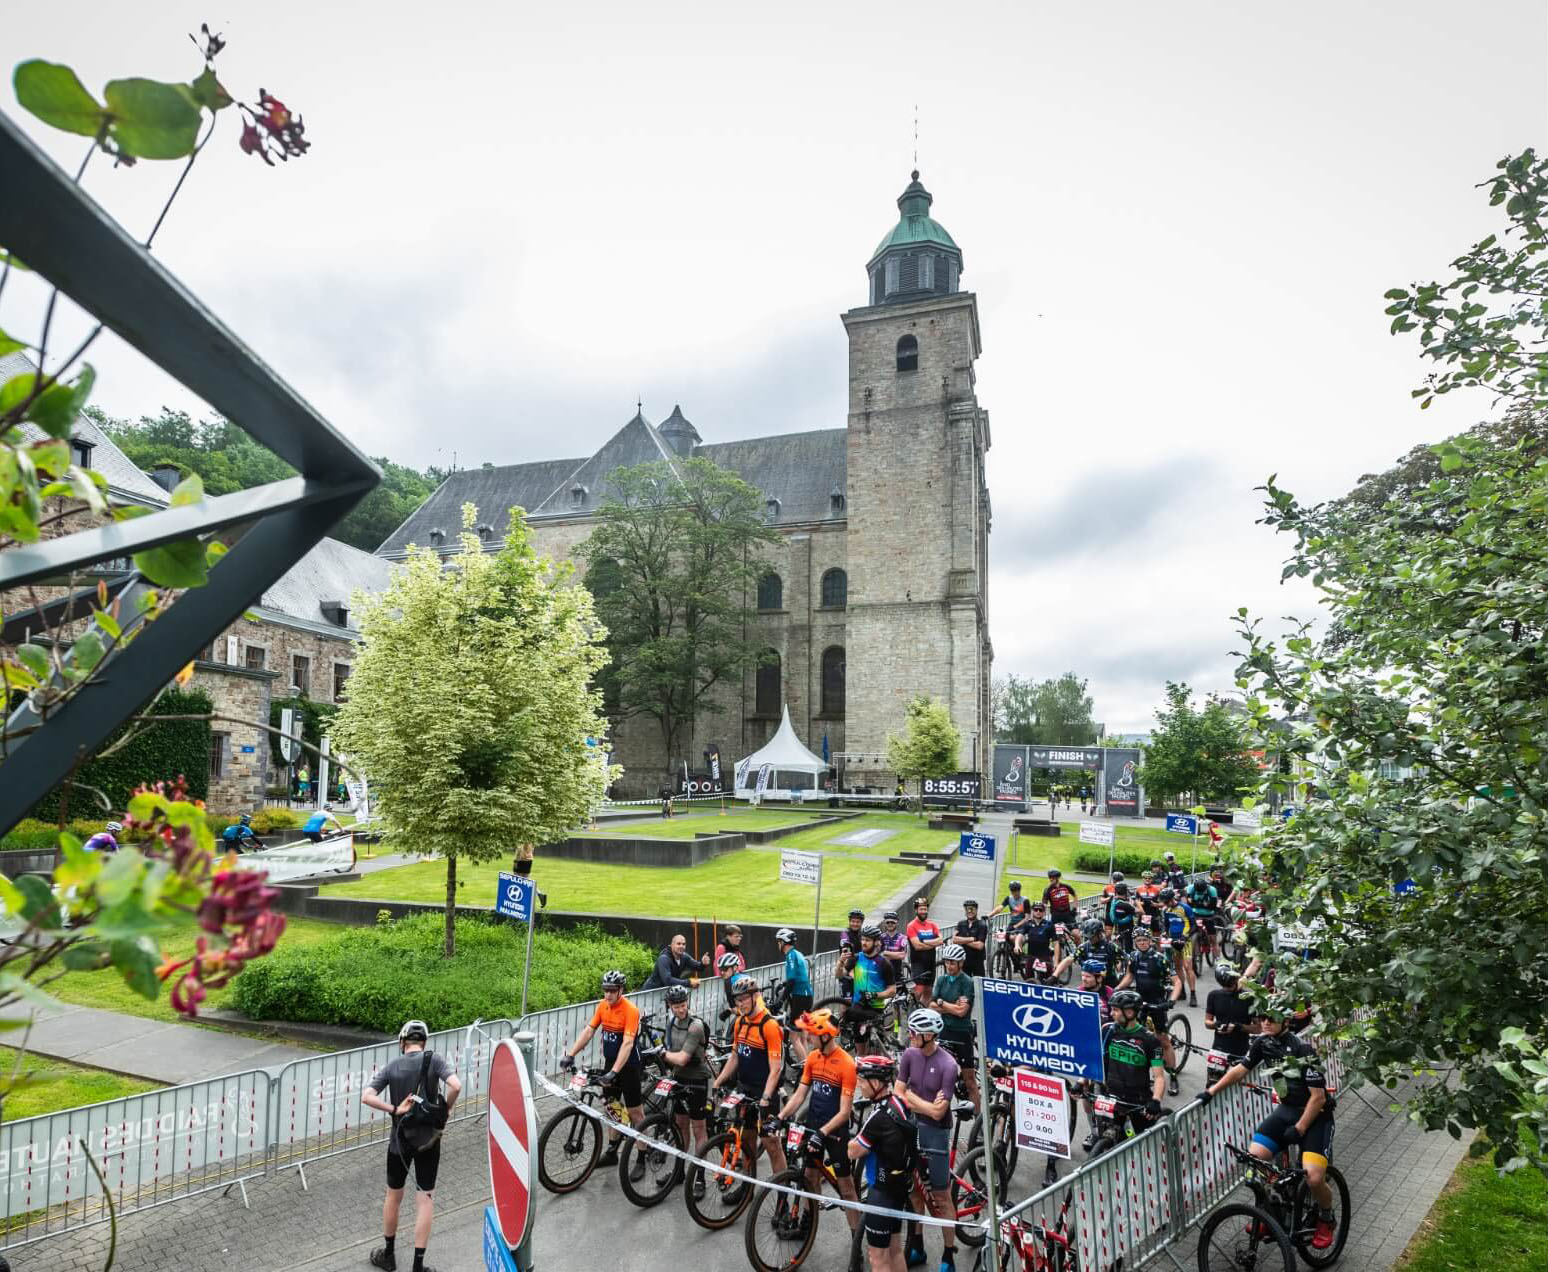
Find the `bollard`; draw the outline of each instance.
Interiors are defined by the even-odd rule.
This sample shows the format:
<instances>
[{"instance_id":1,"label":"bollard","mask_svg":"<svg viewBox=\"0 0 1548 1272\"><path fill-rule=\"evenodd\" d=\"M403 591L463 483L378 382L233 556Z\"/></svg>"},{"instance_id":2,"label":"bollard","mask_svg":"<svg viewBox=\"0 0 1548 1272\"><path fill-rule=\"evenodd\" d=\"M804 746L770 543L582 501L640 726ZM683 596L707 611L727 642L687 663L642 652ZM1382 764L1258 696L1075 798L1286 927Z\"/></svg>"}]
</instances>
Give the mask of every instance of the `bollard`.
<instances>
[{"instance_id":1,"label":"bollard","mask_svg":"<svg viewBox=\"0 0 1548 1272\"><path fill-rule=\"evenodd\" d=\"M530 1190L530 1214L525 1238L514 1253L518 1272L535 1272L532 1234L535 1227L538 1189L534 1186ZM539 1070L536 1053L537 1036L533 1031L523 1030L514 1034L514 1040L521 1053L527 1069L529 1083ZM529 1087L529 1099L535 1099L535 1094ZM532 1156L535 1163L537 1155L534 1143ZM534 1165L533 1175L535 1180L536 1170Z\"/></svg>"}]
</instances>

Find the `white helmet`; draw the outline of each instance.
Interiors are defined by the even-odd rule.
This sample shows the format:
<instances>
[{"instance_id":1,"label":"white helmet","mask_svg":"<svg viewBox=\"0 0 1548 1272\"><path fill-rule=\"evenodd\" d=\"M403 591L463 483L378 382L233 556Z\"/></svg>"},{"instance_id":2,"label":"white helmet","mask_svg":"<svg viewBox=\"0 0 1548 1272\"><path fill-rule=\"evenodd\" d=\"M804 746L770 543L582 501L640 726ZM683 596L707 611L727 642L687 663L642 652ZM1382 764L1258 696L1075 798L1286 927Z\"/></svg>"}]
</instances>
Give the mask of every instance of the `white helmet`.
<instances>
[{"instance_id":1,"label":"white helmet","mask_svg":"<svg viewBox=\"0 0 1548 1272\"><path fill-rule=\"evenodd\" d=\"M796 934L794 930L788 927L781 927L775 934L776 943L796 944Z\"/></svg>"},{"instance_id":2,"label":"white helmet","mask_svg":"<svg viewBox=\"0 0 1548 1272\"><path fill-rule=\"evenodd\" d=\"M938 1035L942 1032L944 1023L940 1012L930 1008L920 1008L910 1014L907 1023L910 1033Z\"/></svg>"},{"instance_id":3,"label":"white helmet","mask_svg":"<svg viewBox=\"0 0 1548 1272\"><path fill-rule=\"evenodd\" d=\"M940 958L945 961L957 961L961 962L966 960L966 951L962 946L956 943L952 943L944 946L940 951Z\"/></svg>"},{"instance_id":4,"label":"white helmet","mask_svg":"<svg viewBox=\"0 0 1548 1272\"><path fill-rule=\"evenodd\" d=\"M741 958L736 954L728 952L722 955L717 964L717 968L722 972L728 970L741 968L742 962Z\"/></svg>"}]
</instances>

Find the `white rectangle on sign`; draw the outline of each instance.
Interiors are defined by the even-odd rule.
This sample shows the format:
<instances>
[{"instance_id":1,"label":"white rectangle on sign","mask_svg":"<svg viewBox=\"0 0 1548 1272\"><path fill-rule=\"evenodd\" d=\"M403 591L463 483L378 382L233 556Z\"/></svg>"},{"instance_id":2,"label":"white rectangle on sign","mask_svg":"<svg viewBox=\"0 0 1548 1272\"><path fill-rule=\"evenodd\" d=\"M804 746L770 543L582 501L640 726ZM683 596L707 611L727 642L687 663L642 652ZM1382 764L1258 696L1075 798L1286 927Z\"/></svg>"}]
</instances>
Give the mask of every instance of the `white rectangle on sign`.
<instances>
[{"instance_id":1,"label":"white rectangle on sign","mask_svg":"<svg viewBox=\"0 0 1548 1272\"><path fill-rule=\"evenodd\" d=\"M1261 818L1257 812L1240 811L1233 815L1233 825L1239 828L1256 830L1261 828Z\"/></svg>"},{"instance_id":2,"label":"white rectangle on sign","mask_svg":"<svg viewBox=\"0 0 1548 1272\"><path fill-rule=\"evenodd\" d=\"M1080 825L1078 841L1082 843L1104 846L1112 846L1114 842L1115 827L1110 824L1082 821Z\"/></svg>"},{"instance_id":3,"label":"white rectangle on sign","mask_svg":"<svg viewBox=\"0 0 1548 1272\"><path fill-rule=\"evenodd\" d=\"M1016 1083L1015 1106L1016 1141L1019 1148L1067 1159L1071 1157L1069 1109L1065 1081L1060 1077L1038 1073L1025 1069L1017 1069L1015 1073Z\"/></svg>"},{"instance_id":4,"label":"white rectangle on sign","mask_svg":"<svg viewBox=\"0 0 1548 1272\"><path fill-rule=\"evenodd\" d=\"M794 850L783 850L781 856L779 880L811 885L817 885L821 871L821 854Z\"/></svg>"}]
</instances>

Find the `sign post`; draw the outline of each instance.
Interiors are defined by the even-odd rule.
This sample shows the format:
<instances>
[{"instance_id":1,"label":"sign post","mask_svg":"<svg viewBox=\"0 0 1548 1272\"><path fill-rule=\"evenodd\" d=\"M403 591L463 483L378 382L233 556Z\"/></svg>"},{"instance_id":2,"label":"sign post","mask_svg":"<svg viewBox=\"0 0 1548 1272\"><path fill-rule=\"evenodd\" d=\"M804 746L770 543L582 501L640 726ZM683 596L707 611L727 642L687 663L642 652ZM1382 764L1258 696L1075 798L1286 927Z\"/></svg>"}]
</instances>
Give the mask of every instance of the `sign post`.
<instances>
[{"instance_id":1,"label":"sign post","mask_svg":"<svg viewBox=\"0 0 1548 1272\"><path fill-rule=\"evenodd\" d=\"M531 1237L536 1199L532 1181L532 1161L537 1145L537 1121L528 1066L534 1035L520 1034L521 1050L509 1039L496 1043L490 1062L488 1109L488 1151L493 1217L486 1211L484 1248L486 1272L505 1272L511 1265L510 1252L515 1251L514 1268L527 1272L533 1267Z\"/></svg>"},{"instance_id":2,"label":"sign post","mask_svg":"<svg viewBox=\"0 0 1548 1272\"><path fill-rule=\"evenodd\" d=\"M819 941L822 874L822 857L820 853L786 849L781 854L780 880L816 886L813 951L815 957Z\"/></svg>"},{"instance_id":3,"label":"sign post","mask_svg":"<svg viewBox=\"0 0 1548 1272\"><path fill-rule=\"evenodd\" d=\"M526 1016L535 923L535 883L531 877L501 871L498 877L495 910L498 914L527 924L526 951L520 1005L520 1016Z\"/></svg>"}]
</instances>

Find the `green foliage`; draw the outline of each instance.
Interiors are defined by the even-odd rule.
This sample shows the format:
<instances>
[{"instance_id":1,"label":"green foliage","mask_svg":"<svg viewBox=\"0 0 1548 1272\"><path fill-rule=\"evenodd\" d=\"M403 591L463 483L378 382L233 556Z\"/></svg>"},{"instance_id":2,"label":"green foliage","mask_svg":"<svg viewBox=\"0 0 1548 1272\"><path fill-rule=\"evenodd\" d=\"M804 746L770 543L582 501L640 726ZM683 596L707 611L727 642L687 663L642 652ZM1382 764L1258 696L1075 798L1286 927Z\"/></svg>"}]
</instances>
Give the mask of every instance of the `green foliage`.
<instances>
[{"instance_id":1,"label":"green foliage","mask_svg":"<svg viewBox=\"0 0 1548 1272\"><path fill-rule=\"evenodd\" d=\"M1412 1244L1394 1266L1396 1272L1450 1272L1479 1263L1479 1254L1486 1251L1490 1272L1538 1272L1548 1265L1548 1181L1535 1171L1520 1171L1502 1175L1488 1163L1466 1160L1460 1164ZM1478 1140L1478 1148L1488 1151L1487 1142Z\"/></svg>"},{"instance_id":2,"label":"green foliage","mask_svg":"<svg viewBox=\"0 0 1548 1272\"><path fill-rule=\"evenodd\" d=\"M60 130L90 137L96 137L104 125L105 108L93 98L70 68L37 59L18 64L13 75L13 84L19 104L43 122Z\"/></svg>"},{"instance_id":3,"label":"green foliage","mask_svg":"<svg viewBox=\"0 0 1548 1272\"><path fill-rule=\"evenodd\" d=\"M464 1026L478 1016L487 1019L512 1015L519 1001L526 940L523 927L465 918L457 919L457 958L442 959L443 929L440 915L423 914L387 924L347 929L305 949L283 950L246 969L236 983L233 1005L252 1018L319 1022L395 1032L406 1018L424 1018L433 1030ZM540 921L535 935L528 1010L541 1010L596 998L601 974L614 967L626 971L631 986L639 986L649 974L655 954L648 947L586 927L564 932L546 930Z\"/></svg>"},{"instance_id":4,"label":"green foliage","mask_svg":"<svg viewBox=\"0 0 1548 1272\"><path fill-rule=\"evenodd\" d=\"M0 851L53 852L58 840L58 828L55 823L33 818L24 818L0 839ZM74 819L66 825L65 830L83 842L103 829L106 818L102 820Z\"/></svg>"},{"instance_id":5,"label":"green foliage","mask_svg":"<svg viewBox=\"0 0 1548 1272\"><path fill-rule=\"evenodd\" d=\"M1163 850L1152 852L1120 848L1114 853L1112 869L1122 871L1132 880L1145 874L1153 861L1163 858ZM1073 853L1074 868L1082 872L1106 875L1109 870L1108 850L1087 844ZM1179 863L1186 872L1192 869L1192 844L1189 838L1176 835L1177 843L1168 845L1168 850L1176 854ZM1217 863L1205 837L1200 838L1198 868L1201 872L1210 869Z\"/></svg>"},{"instance_id":6,"label":"green foliage","mask_svg":"<svg viewBox=\"0 0 1548 1272\"><path fill-rule=\"evenodd\" d=\"M96 809L95 801L78 788L87 785L103 792L114 811L126 808L133 789L161 778L162 774L184 775L191 798L203 798L207 791L211 748L211 726L208 720L179 720L162 723L124 726L109 737L101 749L106 750L133 728L137 735L121 750L105 758L88 760L77 773L77 788L70 798L70 812L78 818ZM202 690L166 689L149 710L152 715L206 714L212 710L211 700ZM58 791L47 794L32 810L32 815L45 820L57 816Z\"/></svg>"},{"instance_id":7,"label":"green foliage","mask_svg":"<svg viewBox=\"0 0 1548 1272\"><path fill-rule=\"evenodd\" d=\"M566 583L569 571L536 556L525 521L515 512L502 550L489 555L473 531L478 511L466 505L460 554L444 565L435 551L415 548L380 596L355 598L363 641L351 676L349 697L333 720L331 734L338 749L370 775L374 800L389 837L446 858L446 955L453 955L456 863L460 856L476 862L511 856L516 844L552 842L587 817L609 779L597 747L585 744L606 731L590 681L605 659L589 593Z\"/></svg>"},{"instance_id":8,"label":"green foliage","mask_svg":"<svg viewBox=\"0 0 1548 1272\"><path fill-rule=\"evenodd\" d=\"M922 695L911 700L907 709L904 732L901 736L889 734L887 738L888 765L905 781L948 775L956 771L962 739L945 705Z\"/></svg>"},{"instance_id":9,"label":"green foliage","mask_svg":"<svg viewBox=\"0 0 1548 1272\"><path fill-rule=\"evenodd\" d=\"M4 1096L4 1114L8 1122L138 1094L157 1089L158 1084L56 1059L33 1056L21 1061L22 1078ZM0 1072L9 1074L18 1065L18 1054L12 1047L0 1047Z\"/></svg>"},{"instance_id":10,"label":"green foliage","mask_svg":"<svg viewBox=\"0 0 1548 1272\"><path fill-rule=\"evenodd\" d=\"M1256 788L1260 773L1256 759L1248 752L1243 725L1218 697L1211 695L1200 710L1192 704L1188 685L1167 681L1166 689L1167 705L1156 712L1157 726L1145 751L1139 777L1149 800L1167 803L1188 795L1199 801L1235 803L1243 792Z\"/></svg>"},{"instance_id":11,"label":"green foliage","mask_svg":"<svg viewBox=\"0 0 1548 1272\"><path fill-rule=\"evenodd\" d=\"M303 810L295 810L285 807L265 807L252 814L251 827L256 835L265 836L282 831L299 829L305 822L309 814ZM239 820L239 815L211 815L210 820L213 831L218 836L228 827Z\"/></svg>"},{"instance_id":12,"label":"green foliage","mask_svg":"<svg viewBox=\"0 0 1548 1272\"><path fill-rule=\"evenodd\" d=\"M618 720L641 714L657 722L669 761L680 753L682 732L691 720L723 709L717 689L726 684L739 688L746 673L759 664L765 642L750 631L762 548L778 538L764 521L763 496L737 475L701 457L670 464L660 461L617 470L608 477L610 491L598 510L595 530L576 551L586 562L586 585L595 598L597 616L607 628L610 661L597 677L610 717Z\"/></svg>"},{"instance_id":13,"label":"green foliage","mask_svg":"<svg viewBox=\"0 0 1548 1272\"><path fill-rule=\"evenodd\" d=\"M1087 681L1069 670L1061 676L1038 683L1011 674L997 688L998 694L995 706L995 736L999 742L1064 746L1088 746L1096 743L1097 730L1092 718L1093 701L1086 691Z\"/></svg>"}]
</instances>

